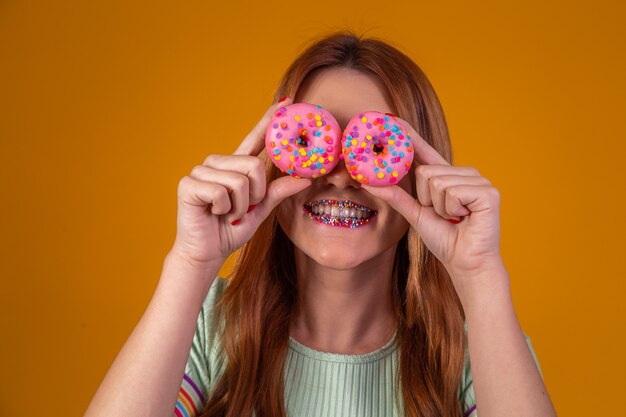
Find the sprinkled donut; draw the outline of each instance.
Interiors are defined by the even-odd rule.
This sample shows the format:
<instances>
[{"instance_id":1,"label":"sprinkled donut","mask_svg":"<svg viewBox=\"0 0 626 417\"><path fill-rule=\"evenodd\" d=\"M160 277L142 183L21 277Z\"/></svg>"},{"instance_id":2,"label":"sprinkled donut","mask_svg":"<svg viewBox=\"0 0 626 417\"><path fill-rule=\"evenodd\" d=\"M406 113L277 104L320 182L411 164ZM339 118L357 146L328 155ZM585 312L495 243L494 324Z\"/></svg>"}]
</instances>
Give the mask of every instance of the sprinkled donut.
<instances>
[{"instance_id":1,"label":"sprinkled donut","mask_svg":"<svg viewBox=\"0 0 626 417\"><path fill-rule=\"evenodd\" d=\"M390 114L371 111L359 113L351 119L343 132L342 141L342 157L352 178L361 183L376 186L386 186L398 183L410 170L414 155L413 147L408 134L397 119Z\"/></svg>"},{"instance_id":2,"label":"sprinkled donut","mask_svg":"<svg viewBox=\"0 0 626 417\"><path fill-rule=\"evenodd\" d=\"M306 103L296 103L278 108L268 126L265 138L266 150L272 161L281 171L297 178L317 178L331 172L339 162L341 151L340 145L341 129L335 118L330 113L320 106Z\"/></svg>"}]
</instances>

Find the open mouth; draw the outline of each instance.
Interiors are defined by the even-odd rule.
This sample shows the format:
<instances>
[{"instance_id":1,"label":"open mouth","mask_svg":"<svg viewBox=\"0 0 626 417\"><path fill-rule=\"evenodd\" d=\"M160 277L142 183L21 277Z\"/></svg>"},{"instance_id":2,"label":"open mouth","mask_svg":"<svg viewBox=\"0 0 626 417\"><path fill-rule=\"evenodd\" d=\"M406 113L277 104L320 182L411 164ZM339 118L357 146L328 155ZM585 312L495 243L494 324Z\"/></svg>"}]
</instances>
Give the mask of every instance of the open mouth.
<instances>
[{"instance_id":1,"label":"open mouth","mask_svg":"<svg viewBox=\"0 0 626 417\"><path fill-rule=\"evenodd\" d=\"M308 214L309 218L318 222L334 226L352 228L356 228L368 223L379 213L375 210L349 200L343 200L323 199L309 202L304 204L303 209Z\"/></svg>"}]
</instances>

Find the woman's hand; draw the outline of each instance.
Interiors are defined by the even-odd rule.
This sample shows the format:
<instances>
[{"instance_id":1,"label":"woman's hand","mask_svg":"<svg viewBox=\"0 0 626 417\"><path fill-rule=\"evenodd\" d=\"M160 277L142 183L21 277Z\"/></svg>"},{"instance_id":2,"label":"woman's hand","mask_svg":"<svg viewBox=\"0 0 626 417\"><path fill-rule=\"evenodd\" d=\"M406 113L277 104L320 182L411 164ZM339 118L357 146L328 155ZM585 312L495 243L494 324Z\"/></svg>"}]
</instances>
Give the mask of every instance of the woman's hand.
<instances>
[{"instance_id":1,"label":"woman's hand","mask_svg":"<svg viewBox=\"0 0 626 417\"><path fill-rule=\"evenodd\" d=\"M497 189L473 167L462 167L452 166L413 129L408 122L398 118L413 144L417 166L415 170L417 200L398 185L384 187L362 186L371 194L384 200L405 217L411 226L415 228L428 248L444 265L454 281L458 277L462 281L464 276L475 276L482 272L503 266L500 254L500 224L499 213L500 195ZM466 286L464 282L458 282L462 288ZM460 218L460 223L452 223Z\"/></svg>"},{"instance_id":2,"label":"woman's hand","mask_svg":"<svg viewBox=\"0 0 626 417\"><path fill-rule=\"evenodd\" d=\"M288 98L272 105L255 127L247 136L232 155L208 155L202 165L195 166L189 175L182 178L178 186L178 207L176 239L171 251L192 263L201 266L217 262L222 264L229 255L249 240L262 222L283 199L299 192L312 184L310 179L299 179L289 176L283 176L266 185L265 163L258 155L264 148L265 133L268 123L279 106L290 104L292 99Z\"/></svg>"}]
</instances>

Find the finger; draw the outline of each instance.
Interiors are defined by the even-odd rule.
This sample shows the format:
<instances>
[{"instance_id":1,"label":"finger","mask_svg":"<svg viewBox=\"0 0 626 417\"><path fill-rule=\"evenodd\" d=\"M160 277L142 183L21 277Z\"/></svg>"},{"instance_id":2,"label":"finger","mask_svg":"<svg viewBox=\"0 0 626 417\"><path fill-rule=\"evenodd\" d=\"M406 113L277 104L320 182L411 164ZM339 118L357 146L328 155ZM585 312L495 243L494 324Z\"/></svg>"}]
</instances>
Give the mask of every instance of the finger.
<instances>
[{"instance_id":1,"label":"finger","mask_svg":"<svg viewBox=\"0 0 626 417\"><path fill-rule=\"evenodd\" d=\"M265 146L265 136L268 125L277 109L280 107L292 104L292 98L289 97L272 105L269 108L257 124L246 137L232 155L259 155Z\"/></svg>"},{"instance_id":2,"label":"finger","mask_svg":"<svg viewBox=\"0 0 626 417\"><path fill-rule=\"evenodd\" d=\"M400 121L404 128L403 130L407 135L413 145L415 158L419 164L434 165L451 165L448 161L420 136L414 128L408 122L396 116L396 120Z\"/></svg>"},{"instance_id":3,"label":"finger","mask_svg":"<svg viewBox=\"0 0 626 417\"><path fill-rule=\"evenodd\" d=\"M447 204L447 189L453 186L466 185L489 185L490 181L483 177L454 175L441 175L430 178L430 193L432 197L433 205L435 212L445 219L461 216L469 215L470 211L465 207L455 204L451 205Z\"/></svg>"},{"instance_id":4,"label":"finger","mask_svg":"<svg viewBox=\"0 0 626 417\"><path fill-rule=\"evenodd\" d=\"M369 186L361 183L361 187L375 196L385 201L393 208L401 214L413 227L417 227L417 225L421 210L421 206L419 202L398 185L392 185L384 187Z\"/></svg>"},{"instance_id":5,"label":"finger","mask_svg":"<svg viewBox=\"0 0 626 417\"><path fill-rule=\"evenodd\" d=\"M467 208L471 213L475 213L499 207L500 199L500 194L497 188L490 185L464 185L450 186L446 192L446 211L453 213L457 213L461 211L461 207Z\"/></svg>"},{"instance_id":6,"label":"finger","mask_svg":"<svg viewBox=\"0 0 626 417\"><path fill-rule=\"evenodd\" d=\"M240 173L246 176L249 182L249 204L256 204L262 200L266 191L266 179L265 164L261 157L240 155L237 156L212 154L207 156L202 164L213 169L232 171Z\"/></svg>"},{"instance_id":7,"label":"finger","mask_svg":"<svg viewBox=\"0 0 626 417\"><path fill-rule=\"evenodd\" d=\"M281 201L290 196L296 194L310 186L313 180L304 178L299 179L289 176L283 176L271 181L268 185L267 194L263 200L257 205L255 209L248 214L259 222L262 222Z\"/></svg>"},{"instance_id":8,"label":"finger","mask_svg":"<svg viewBox=\"0 0 626 417\"><path fill-rule=\"evenodd\" d=\"M424 206L432 206L433 204L430 189L431 188L430 183L431 179L437 176L446 175L480 176L479 172L474 167L459 167L448 165L418 165L415 170L416 188L417 196L420 203Z\"/></svg>"},{"instance_id":9,"label":"finger","mask_svg":"<svg viewBox=\"0 0 626 417\"><path fill-rule=\"evenodd\" d=\"M249 184L248 177L238 172L214 169L203 165L198 165L192 169L191 177L210 183L215 183L221 185L227 189L232 206L228 218L228 222L241 218L247 211L249 204Z\"/></svg>"},{"instance_id":10,"label":"finger","mask_svg":"<svg viewBox=\"0 0 626 417\"><path fill-rule=\"evenodd\" d=\"M208 205L212 214L219 215L228 213L231 209L231 205L227 190L225 187L215 183L210 183L196 179L190 176L185 176L179 181L178 192L179 203L200 207L204 210Z\"/></svg>"}]
</instances>

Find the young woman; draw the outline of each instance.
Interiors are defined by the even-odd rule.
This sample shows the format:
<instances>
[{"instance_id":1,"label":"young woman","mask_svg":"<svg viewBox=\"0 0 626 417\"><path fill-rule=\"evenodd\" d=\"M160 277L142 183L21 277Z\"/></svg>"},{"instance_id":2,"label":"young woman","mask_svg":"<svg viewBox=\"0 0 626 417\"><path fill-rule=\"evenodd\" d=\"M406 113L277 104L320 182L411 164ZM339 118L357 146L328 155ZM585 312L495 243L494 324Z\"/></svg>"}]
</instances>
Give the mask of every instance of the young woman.
<instances>
[{"instance_id":1,"label":"young woman","mask_svg":"<svg viewBox=\"0 0 626 417\"><path fill-rule=\"evenodd\" d=\"M446 417L555 416L530 339L521 330L512 303L508 275L499 251L499 191L473 167L454 166L444 113L433 89L423 72L407 56L381 40L340 32L312 43L287 69L275 97L288 96L272 105L232 155L210 155L179 182L177 234L154 295L144 315L122 349L90 404L86 416L377 416ZM356 113L371 110L397 114L410 135L415 152L412 170L396 186L367 187L352 179L342 160L332 172L316 179L297 179L280 173L264 152L264 134L275 110L294 102L317 103L334 115L342 129ZM352 201L374 210L375 215L361 227L347 228L316 222L302 208L319 200ZM227 278L216 276L227 257L241 247L233 274Z\"/></svg>"}]
</instances>

